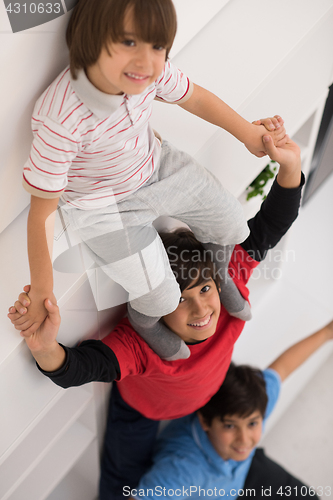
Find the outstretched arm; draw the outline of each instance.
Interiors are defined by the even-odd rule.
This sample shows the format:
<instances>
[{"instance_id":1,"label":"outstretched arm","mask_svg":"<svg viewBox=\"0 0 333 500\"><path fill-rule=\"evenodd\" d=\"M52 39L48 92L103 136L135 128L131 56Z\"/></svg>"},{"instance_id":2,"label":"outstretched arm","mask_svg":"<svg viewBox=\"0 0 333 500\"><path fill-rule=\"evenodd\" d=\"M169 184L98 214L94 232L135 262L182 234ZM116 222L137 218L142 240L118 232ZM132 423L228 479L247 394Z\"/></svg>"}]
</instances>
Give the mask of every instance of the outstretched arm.
<instances>
[{"instance_id":1,"label":"outstretched arm","mask_svg":"<svg viewBox=\"0 0 333 500\"><path fill-rule=\"evenodd\" d=\"M31 279L31 290L29 292L32 304L26 314L18 315L13 323L16 329L23 331L28 336L35 332L47 316L48 312L44 305L45 298L49 298L54 302L56 302L53 292L53 273L51 257L54 225L54 217L57 207L59 198L49 199L39 198L35 196L31 196L31 202L28 220L28 251Z\"/></svg>"},{"instance_id":2,"label":"outstretched arm","mask_svg":"<svg viewBox=\"0 0 333 500\"><path fill-rule=\"evenodd\" d=\"M271 189L256 216L248 221L250 231L250 235L241 245L255 260L260 261L264 259L268 250L274 247L288 230L297 217L300 204L302 188L304 181L304 177L301 171L300 149L287 135L287 142L281 147L275 147L269 136L265 135L264 138L267 150L271 159L277 161L280 165L280 169Z\"/></svg>"},{"instance_id":3,"label":"outstretched arm","mask_svg":"<svg viewBox=\"0 0 333 500\"><path fill-rule=\"evenodd\" d=\"M268 134L273 138L275 145L281 145L284 143L285 131L282 120L273 120L270 124L269 128L270 132L265 128L264 124L254 124L247 121L231 108L222 100L214 94L198 85L194 84L194 89L190 98L179 106L197 116L209 122L222 128L231 134L245 145L249 151L258 157L266 156L267 152L262 140L264 134Z\"/></svg>"},{"instance_id":4,"label":"outstretched arm","mask_svg":"<svg viewBox=\"0 0 333 500\"><path fill-rule=\"evenodd\" d=\"M281 147L276 147L274 144L272 138L266 134L263 137L263 141L268 154L271 159L279 163L280 167L277 177L277 182L281 187L289 189L296 188L300 185L301 177L301 164L300 149L296 143L294 142L287 136L287 142Z\"/></svg>"},{"instance_id":5,"label":"outstretched arm","mask_svg":"<svg viewBox=\"0 0 333 500\"><path fill-rule=\"evenodd\" d=\"M37 330L29 336L25 335L23 331L20 335L24 336L26 343L32 354L41 369L48 372L52 372L57 370L64 364L66 356L65 350L59 345L56 339L60 325L61 320L58 306L50 301L48 298L44 302L44 306L47 313L45 320ZM15 307L22 308L20 301L28 304L29 300L28 295L22 294L19 297L19 301L15 303ZM28 291L30 287L24 287Z\"/></svg>"},{"instance_id":6,"label":"outstretched arm","mask_svg":"<svg viewBox=\"0 0 333 500\"><path fill-rule=\"evenodd\" d=\"M274 370L279 374L282 381L286 379L290 374L300 366L318 349L326 342L333 339L333 321L332 321L321 329L292 346L276 359L269 367Z\"/></svg>"},{"instance_id":7,"label":"outstretched arm","mask_svg":"<svg viewBox=\"0 0 333 500\"><path fill-rule=\"evenodd\" d=\"M120 377L120 368L117 358L112 349L99 340L88 340L83 342L77 347L70 348L59 344L56 340L61 320L58 306L46 298L44 304L48 315L38 330L30 335L20 332L37 363L38 368L55 383L64 388L81 385L93 381L110 382ZM20 313L16 311L23 310L27 311L31 307L29 294L31 286L27 285L23 288L25 292L20 294L17 301L9 310L8 316L12 321Z\"/></svg>"}]
</instances>

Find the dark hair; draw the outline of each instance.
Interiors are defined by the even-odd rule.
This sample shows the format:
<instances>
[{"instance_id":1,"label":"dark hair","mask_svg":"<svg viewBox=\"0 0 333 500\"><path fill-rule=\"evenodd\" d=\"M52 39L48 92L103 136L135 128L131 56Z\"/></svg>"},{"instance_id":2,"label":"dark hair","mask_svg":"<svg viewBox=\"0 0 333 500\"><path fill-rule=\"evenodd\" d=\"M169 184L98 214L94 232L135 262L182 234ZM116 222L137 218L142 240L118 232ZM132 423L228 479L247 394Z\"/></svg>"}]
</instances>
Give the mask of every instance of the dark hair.
<instances>
[{"instance_id":1,"label":"dark hair","mask_svg":"<svg viewBox=\"0 0 333 500\"><path fill-rule=\"evenodd\" d=\"M160 235L167 252L171 268L182 292L187 288L191 288L209 280L213 279L218 289L220 282L218 274L215 271L215 266L211 258L211 252L205 249L190 230L180 228L172 232L162 232Z\"/></svg>"},{"instance_id":2,"label":"dark hair","mask_svg":"<svg viewBox=\"0 0 333 500\"><path fill-rule=\"evenodd\" d=\"M135 32L140 39L148 43L152 43L165 47L167 57L173 43L177 27L176 12L172 0L78 0L70 19L66 34L66 39L70 54L70 69L72 76L76 79L76 69L85 69L96 62L103 48L109 42L117 42L122 39L124 31L124 17L129 8L133 13L133 17Z\"/></svg>"},{"instance_id":3,"label":"dark hair","mask_svg":"<svg viewBox=\"0 0 333 500\"><path fill-rule=\"evenodd\" d=\"M211 425L213 418L218 417L222 422L225 417L234 415L245 418L249 416L256 411L259 411L262 417L264 417L268 400L266 390L266 385L261 371L246 365L237 366L233 363L231 363L225 379L217 393L212 397L208 403L198 410L203 417L207 425Z\"/></svg>"}]
</instances>

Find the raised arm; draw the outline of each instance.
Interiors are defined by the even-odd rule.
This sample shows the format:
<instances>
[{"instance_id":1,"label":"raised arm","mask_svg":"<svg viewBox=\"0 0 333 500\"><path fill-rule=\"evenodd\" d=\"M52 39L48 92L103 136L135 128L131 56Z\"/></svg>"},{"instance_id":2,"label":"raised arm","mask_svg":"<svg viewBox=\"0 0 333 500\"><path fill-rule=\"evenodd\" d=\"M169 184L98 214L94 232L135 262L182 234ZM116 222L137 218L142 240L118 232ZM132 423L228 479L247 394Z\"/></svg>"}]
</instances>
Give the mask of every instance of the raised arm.
<instances>
[{"instance_id":1,"label":"raised arm","mask_svg":"<svg viewBox=\"0 0 333 500\"><path fill-rule=\"evenodd\" d=\"M333 339L333 321L332 321L321 329L292 346L277 358L269 367L274 370L279 374L282 381L286 379L290 374L300 366L320 347L326 342Z\"/></svg>"},{"instance_id":2,"label":"raised arm","mask_svg":"<svg viewBox=\"0 0 333 500\"><path fill-rule=\"evenodd\" d=\"M60 325L61 320L58 306L50 301L49 299L45 299L44 305L47 315L44 322L42 324L34 333L29 336L25 336L25 341L37 363L41 369L50 372L59 370L64 364L66 357L65 351L58 343L56 339ZM24 297L26 298L21 300L28 300L28 297Z\"/></svg>"},{"instance_id":3,"label":"raised arm","mask_svg":"<svg viewBox=\"0 0 333 500\"><path fill-rule=\"evenodd\" d=\"M271 159L279 163L280 167L278 174L266 199L262 204L260 209L256 216L248 221L250 231L250 235L241 245L255 260L260 261L264 259L268 250L274 247L288 230L298 215L304 178L301 169L300 148L287 136L287 143L280 147L275 147L272 140L268 135L264 136L267 151Z\"/></svg>"},{"instance_id":4,"label":"raised arm","mask_svg":"<svg viewBox=\"0 0 333 500\"><path fill-rule=\"evenodd\" d=\"M43 303L47 313L45 321L34 333L28 336L25 332L20 332L36 361L38 367L43 374L47 376L56 384L64 388L81 385L93 381L111 382L120 376L120 369L118 361L113 351L101 341L95 340L88 340L83 342L77 347L70 348L57 343L57 336L61 321L58 306L47 298ZM20 309L28 310L31 306L29 297L30 287L28 284L19 296L13 307L10 308L8 316L12 320Z\"/></svg>"},{"instance_id":5,"label":"raised arm","mask_svg":"<svg viewBox=\"0 0 333 500\"><path fill-rule=\"evenodd\" d=\"M22 316L18 316L13 323L16 329L23 331L28 336L35 332L44 320L47 314L44 304L45 299L48 298L56 302L53 292L53 272L51 259L55 212L57 208L59 198L47 199L31 196L31 202L28 220L28 251L31 279L31 289L29 293L32 303L28 310Z\"/></svg>"},{"instance_id":6,"label":"raised arm","mask_svg":"<svg viewBox=\"0 0 333 500\"><path fill-rule=\"evenodd\" d=\"M197 116L209 122L222 128L231 134L245 145L250 152L259 157L265 156L267 152L262 140L264 134L269 134L273 139L275 144L280 145L284 142L285 132L282 120L273 120L270 124L269 128L271 132L268 131L263 124L257 125L249 122L242 117L222 100L214 94L198 85L194 84L193 92L190 98L186 101L178 105L179 106Z\"/></svg>"}]
</instances>

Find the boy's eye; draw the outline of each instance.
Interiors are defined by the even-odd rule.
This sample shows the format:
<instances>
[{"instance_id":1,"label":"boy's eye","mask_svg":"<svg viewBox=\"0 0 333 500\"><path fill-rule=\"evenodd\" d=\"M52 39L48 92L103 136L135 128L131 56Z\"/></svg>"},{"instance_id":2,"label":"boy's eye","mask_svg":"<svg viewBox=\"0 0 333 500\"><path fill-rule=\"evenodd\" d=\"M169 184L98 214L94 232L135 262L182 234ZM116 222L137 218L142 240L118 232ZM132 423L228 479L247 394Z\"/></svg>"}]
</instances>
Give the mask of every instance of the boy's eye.
<instances>
[{"instance_id":1,"label":"boy's eye","mask_svg":"<svg viewBox=\"0 0 333 500\"><path fill-rule=\"evenodd\" d=\"M258 425L258 421L254 421L249 423L249 427L256 427Z\"/></svg>"},{"instance_id":2,"label":"boy's eye","mask_svg":"<svg viewBox=\"0 0 333 500\"><path fill-rule=\"evenodd\" d=\"M185 298L184 297L180 297L179 302L180 303L184 302Z\"/></svg>"},{"instance_id":3,"label":"boy's eye","mask_svg":"<svg viewBox=\"0 0 333 500\"><path fill-rule=\"evenodd\" d=\"M135 41L130 39L126 39L122 41L122 44L129 47L135 46Z\"/></svg>"},{"instance_id":4,"label":"boy's eye","mask_svg":"<svg viewBox=\"0 0 333 500\"><path fill-rule=\"evenodd\" d=\"M227 429L232 429L234 427L233 424L228 424L224 423L223 426L223 428L229 430Z\"/></svg>"},{"instance_id":5,"label":"boy's eye","mask_svg":"<svg viewBox=\"0 0 333 500\"><path fill-rule=\"evenodd\" d=\"M153 46L154 50L161 51L165 50L165 47L164 47L160 45L155 45Z\"/></svg>"},{"instance_id":6,"label":"boy's eye","mask_svg":"<svg viewBox=\"0 0 333 500\"><path fill-rule=\"evenodd\" d=\"M203 293L207 292L209 291L211 287L209 285L207 285L205 286L201 289L202 294Z\"/></svg>"}]
</instances>

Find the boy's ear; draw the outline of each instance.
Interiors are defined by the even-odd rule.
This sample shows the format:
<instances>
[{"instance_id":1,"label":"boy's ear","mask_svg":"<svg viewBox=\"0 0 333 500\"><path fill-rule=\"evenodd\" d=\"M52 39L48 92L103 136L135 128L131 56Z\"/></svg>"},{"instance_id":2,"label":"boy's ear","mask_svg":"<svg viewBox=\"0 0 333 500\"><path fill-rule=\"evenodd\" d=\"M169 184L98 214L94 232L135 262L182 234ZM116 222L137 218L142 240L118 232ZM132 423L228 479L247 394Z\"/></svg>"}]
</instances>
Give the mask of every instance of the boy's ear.
<instances>
[{"instance_id":1,"label":"boy's ear","mask_svg":"<svg viewBox=\"0 0 333 500\"><path fill-rule=\"evenodd\" d=\"M208 425L206 420L203 416L200 411L197 411L197 414L200 424L204 431L208 431L210 429L210 425Z\"/></svg>"}]
</instances>

